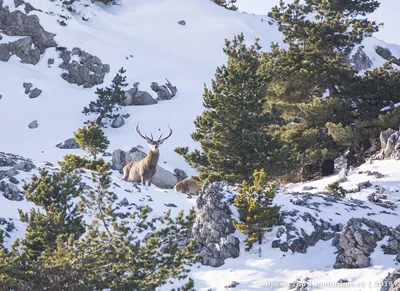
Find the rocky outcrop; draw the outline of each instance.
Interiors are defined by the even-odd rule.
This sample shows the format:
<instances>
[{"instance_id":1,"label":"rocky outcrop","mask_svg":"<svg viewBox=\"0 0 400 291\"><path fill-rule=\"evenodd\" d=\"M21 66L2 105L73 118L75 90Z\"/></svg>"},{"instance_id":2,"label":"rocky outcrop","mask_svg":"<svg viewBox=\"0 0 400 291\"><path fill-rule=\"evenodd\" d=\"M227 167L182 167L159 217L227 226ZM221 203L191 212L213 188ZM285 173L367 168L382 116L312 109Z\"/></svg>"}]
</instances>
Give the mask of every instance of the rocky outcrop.
<instances>
[{"instance_id":1,"label":"rocky outcrop","mask_svg":"<svg viewBox=\"0 0 400 291\"><path fill-rule=\"evenodd\" d=\"M151 96L148 92L142 91L139 90L138 87L140 83L136 81L133 85L133 88L129 89L130 90L125 91L125 97L124 104L125 106L129 106L136 105L134 106L147 105L151 105L156 104L159 102Z\"/></svg>"},{"instance_id":2,"label":"rocky outcrop","mask_svg":"<svg viewBox=\"0 0 400 291\"><path fill-rule=\"evenodd\" d=\"M118 128L122 127L125 123L125 122L124 118L120 115L116 116L118 117L115 117L111 124L111 127L114 128Z\"/></svg>"},{"instance_id":3,"label":"rocky outcrop","mask_svg":"<svg viewBox=\"0 0 400 291\"><path fill-rule=\"evenodd\" d=\"M294 253L306 253L309 246L313 246L321 240L326 241L332 239L337 231L341 231L343 226L340 224L333 224L322 219L318 219L307 212L300 214L297 210L292 211L285 211L281 212L281 217L284 222L282 224L279 228L276 237L279 239L272 241L272 248L278 248L282 251L287 252L290 250ZM295 223L300 220L301 221L307 222L312 225L313 230L311 233L307 233L303 228L297 229Z\"/></svg>"},{"instance_id":4,"label":"rocky outcrop","mask_svg":"<svg viewBox=\"0 0 400 291\"><path fill-rule=\"evenodd\" d=\"M371 263L370 255L374 252L378 242L388 236L387 245L382 245L383 254L397 255L396 260L400 263L400 236L399 227L394 229L372 220L364 218L352 218L346 225L341 233L337 234L332 244L338 248L338 254L333 268L360 268L369 267Z\"/></svg>"},{"instance_id":5,"label":"rocky outcrop","mask_svg":"<svg viewBox=\"0 0 400 291\"><path fill-rule=\"evenodd\" d=\"M20 171L29 172L33 169L36 168L32 161L16 155L8 154L0 152L0 191L4 197L10 200L18 201L23 200L24 196L23 194L16 185L20 182L14 177L20 173Z\"/></svg>"},{"instance_id":6,"label":"rocky outcrop","mask_svg":"<svg viewBox=\"0 0 400 291\"><path fill-rule=\"evenodd\" d=\"M369 58L363 50L363 47L360 46L357 50L357 51L350 59L350 64L355 70L360 71L370 69L373 65L372 61Z\"/></svg>"},{"instance_id":7,"label":"rocky outcrop","mask_svg":"<svg viewBox=\"0 0 400 291\"><path fill-rule=\"evenodd\" d=\"M400 158L400 132L390 128L385 131L380 132L380 136L381 150L371 158L376 159L394 159L399 160Z\"/></svg>"},{"instance_id":8,"label":"rocky outcrop","mask_svg":"<svg viewBox=\"0 0 400 291\"><path fill-rule=\"evenodd\" d=\"M171 84L169 80L167 78L166 81L167 81L165 85L158 85L158 83L154 82L152 82L150 86L153 91L157 93L158 97L157 96L157 100L169 100L176 96L177 90L177 88Z\"/></svg>"},{"instance_id":9,"label":"rocky outcrop","mask_svg":"<svg viewBox=\"0 0 400 291\"><path fill-rule=\"evenodd\" d=\"M1 0L0 3L0 30L5 34L11 36L22 36L24 37L14 42L4 43L0 44L0 61L8 61L13 54L20 58L22 63L32 64L34 65L39 62L41 54L43 54L47 48L54 47L58 44L53 40L55 35L44 30L44 29L39 22L39 18L35 15L27 15L19 10L17 10L10 12L8 7L3 7L3 1ZM25 11L30 11L35 9L29 5L25 5ZM25 3L16 3L20 5Z\"/></svg>"},{"instance_id":10,"label":"rocky outcrop","mask_svg":"<svg viewBox=\"0 0 400 291\"><path fill-rule=\"evenodd\" d=\"M400 59L397 58L393 56L391 52L388 48L384 48L380 46L378 46L375 48L375 52L384 59L388 61L391 60L393 61L393 63L399 66L400 66Z\"/></svg>"},{"instance_id":11,"label":"rocky outcrop","mask_svg":"<svg viewBox=\"0 0 400 291\"><path fill-rule=\"evenodd\" d=\"M77 142L74 138L70 138L61 143L60 143L55 146L61 149L76 149L80 148L79 144Z\"/></svg>"},{"instance_id":12,"label":"rocky outcrop","mask_svg":"<svg viewBox=\"0 0 400 291\"><path fill-rule=\"evenodd\" d=\"M134 147L130 151L126 152L120 149L115 150L112 155L112 169L116 170L122 173L123 167L130 162L134 161L138 161L146 157L146 154L138 149L139 148ZM165 189L171 189L175 186L178 181L178 179L175 174L168 171L157 165L156 173L153 178L152 183L158 187Z\"/></svg>"},{"instance_id":13,"label":"rocky outcrop","mask_svg":"<svg viewBox=\"0 0 400 291\"><path fill-rule=\"evenodd\" d=\"M218 183L214 183L206 182L203 187L197 200L197 207L198 209L193 227L193 235L197 241L198 251L203 265L218 267L224 264L225 259L238 257L240 252L239 243L239 239L233 235L235 229L232 223L232 214L223 192Z\"/></svg>"},{"instance_id":14,"label":"rocky outcrop","mask_svg":"<svg viewBox=\"0 0 400 291\"><path fill-rule=\"evenodd\" d=\"M68 82L72 84L83 85L84 88L90 88L96 85L102 84L105 76L110 70L110 66L106 64L103 64L99 58L88 53L84 51L79 48L75 47L70 51L64 48L58 48L59 52L59 57L63 60L59 67L66 71L60 75L61 77ZM71 58L73 57L78 58L79 61Z\"/></svg>"}]
</instances>

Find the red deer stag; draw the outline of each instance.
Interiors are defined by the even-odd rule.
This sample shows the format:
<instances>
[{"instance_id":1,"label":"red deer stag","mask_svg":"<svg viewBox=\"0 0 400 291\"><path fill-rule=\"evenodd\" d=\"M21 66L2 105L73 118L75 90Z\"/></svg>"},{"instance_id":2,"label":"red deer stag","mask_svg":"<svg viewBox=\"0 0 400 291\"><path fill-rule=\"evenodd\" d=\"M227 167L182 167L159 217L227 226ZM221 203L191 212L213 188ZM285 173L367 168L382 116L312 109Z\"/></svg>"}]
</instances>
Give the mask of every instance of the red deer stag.
<instances>
[{"instance_id":1,"label":"red deer stag","mask_svg":"<svg viewBox=\"0 0 400 291\"><path fill-rule=\"evenodd\" d=\"M152 179L156 172L156 169L159 158L159 146L167 139L172 135L172 128L168 136L162 139L162 133L158 140L154 141L151 133L151 138L142 135L139 128L139 124L137 124L136 130L139 135L146 140L150 147L147 156L143 159L139 161L135 161L131 162L124 166L123 171L123 179L129 181L138 182L144 185L147 180L149 186L151 186Z\"/></svg>"}]
</instances>

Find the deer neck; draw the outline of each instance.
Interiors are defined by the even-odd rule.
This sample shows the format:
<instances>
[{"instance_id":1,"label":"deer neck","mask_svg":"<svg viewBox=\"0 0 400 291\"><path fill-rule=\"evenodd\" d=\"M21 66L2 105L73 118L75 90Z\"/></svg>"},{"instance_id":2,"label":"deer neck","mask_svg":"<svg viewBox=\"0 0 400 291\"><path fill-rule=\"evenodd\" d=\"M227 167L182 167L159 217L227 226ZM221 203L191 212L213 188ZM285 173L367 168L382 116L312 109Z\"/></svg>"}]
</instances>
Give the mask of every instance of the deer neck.
<instances>
[{"instance_id":1,"label":"deer neck","mask_svg":"<svg viewBox=\"0 0 400 291\"><path fill-rule=\"evenodd\" d=\"M156 150L149 149L146 159L146 162L147 166L152 167L156 167L159 159L159 151L158 149Z\"/></svg>"}]
</instances>

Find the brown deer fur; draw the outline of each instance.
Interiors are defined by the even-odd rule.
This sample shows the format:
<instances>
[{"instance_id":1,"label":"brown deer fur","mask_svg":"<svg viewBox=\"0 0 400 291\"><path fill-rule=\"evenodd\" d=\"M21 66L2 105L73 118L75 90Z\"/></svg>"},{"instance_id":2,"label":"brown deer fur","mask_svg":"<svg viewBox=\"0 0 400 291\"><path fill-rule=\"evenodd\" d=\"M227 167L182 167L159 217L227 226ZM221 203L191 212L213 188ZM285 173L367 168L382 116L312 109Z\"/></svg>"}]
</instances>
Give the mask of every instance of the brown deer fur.
<instances>
[{"instance_id":1,"label":"brown deer fur","mask_svg":"<svg viewBox=\"0 0 400 291\"><path fill-rule=\"evenodd\" d=\"M178 192L187 194L198 195L201 189L201 185L200 185L192 179L191 178L187 178L177 183L174 188L175 191Z\"/></svg>"},{"instance_id":2,"label":"brown deer fur","mask_svg":"<svg viewBox=\"0 0 400 291\"><path fill-rule=\"evenodd\" d=\"M170 134L165 138L161 140L162 134L159 139L155 141L151 138L144 136L140 133L139 127L137 124L136 130L139 135L146 140L150 147L148 153L146 157L139 161L135 161L131 162L124 166L123 171L123 179L127 181L131 181L141 183L145 186L145 182L148 182L148 186L151 186L152 180L156 172L156 169L159 158L159 147L165 140L171 136L172 132L170 128Z\"/></svg>"}]
</instances>

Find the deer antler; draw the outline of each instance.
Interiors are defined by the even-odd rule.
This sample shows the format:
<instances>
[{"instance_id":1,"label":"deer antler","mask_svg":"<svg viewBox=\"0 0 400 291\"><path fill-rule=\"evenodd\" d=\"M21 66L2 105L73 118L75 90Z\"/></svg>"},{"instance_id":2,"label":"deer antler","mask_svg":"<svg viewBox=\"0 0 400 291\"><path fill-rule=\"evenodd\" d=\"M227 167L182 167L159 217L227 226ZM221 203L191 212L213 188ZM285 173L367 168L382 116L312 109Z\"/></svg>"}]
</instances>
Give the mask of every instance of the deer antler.
<instances>
[{"instance_id":1,"label":"deer antler","mask_svg":"<svg viewBox=\"0 0 400 291\"><path fill-rule=\"evenodd\" d=\"M161 140L162 135L161 133L159 140L158 138L158 142L163 142L171 136L173 132L171 128L169 126L170 131L169 135L166 137L162 139Z\"/></svg>"},{"instance_id":2,"label":"deer antler","mask_svg":"<svg viewBox=\"0 0 400 291\"><path fill-rule=\"evenodd\" d=\"M139 127L139 123L137 123L136 130L137 133L144 139L148 142L153 142L153 139L151 139L148 137L146 136L148 135L143 136L140 131Z\"/></svg>"}]
</instances>

